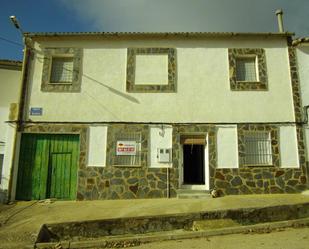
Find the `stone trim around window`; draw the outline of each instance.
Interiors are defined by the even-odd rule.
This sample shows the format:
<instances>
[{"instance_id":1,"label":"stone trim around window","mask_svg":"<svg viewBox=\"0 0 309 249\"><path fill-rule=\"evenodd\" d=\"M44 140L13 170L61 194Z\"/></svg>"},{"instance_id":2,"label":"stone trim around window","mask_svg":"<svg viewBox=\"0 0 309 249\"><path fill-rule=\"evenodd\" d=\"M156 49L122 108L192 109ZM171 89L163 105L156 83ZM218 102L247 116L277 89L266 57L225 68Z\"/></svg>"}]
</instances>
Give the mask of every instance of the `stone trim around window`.
<instances>
[{"instance_id":1,"label":"stone trim around window","mask_svg":"<svg viewBox=\"0 0 309 249\"><path fill-rule=\"evenodd\" d=\"M150 92L152 93L157 92L176 92L177 77L176 54L176 49L172 48L127 48L127 69L126 88L127 92L141 92L145 93ZM168 85L145 85L135 84L135 77L136 55L146 55L155 55L157 54L168 55Z\"/></svg>"},{"instance_id":2,"label":"stone trim around window","mask_svg":"<svg viewBox=\"0 0 309 249\"><path fill-rule=\"evenodd\" d=\"M230 86L231 90L236 91L267 91L268 89L267 71L266 62L266 58L264 49L258 48L228 48L229 68ZM257 56L257 61L258 73L257 75L258 81L255 82L237 81L236 76L236 59L240 57L245 57L247 56Z\"/></svg>"},{"instance_id":3,"label":"stone trim around window","mask_svg":"<svg viewBox=\"0 0 309 249\"><path fill-rule=\"evenodd\" d=\"M42 77L41 91L46 92L80 92L81 88L81 76L82 54L82 49L78 48L45 48L44 51L44 57ZM73 56L73 79L71 83L50 83L50 77L52 62L52 57L63 57Z\"/></svg>"},{"instance_id":4,"label":"stone trim around window","mask_svg":"<svg viewBox=\"0 0 309 249\"><path fill-rule=\"evenodd\" d=\"M239 166L243 168L255 166L258 167L280 167L280 163L279 142L279 131L277 126L271 125L259 125L249 124L245 124L243 125L239 125L237 126L238 138L238 148L239 162ZM244 140L246 131L247 132L269 132L270 134L271 143L272 155L272 165L253 165L247 166L249 165L244 165L245 149L245 145Z\"/></svg>"}]
</instances>

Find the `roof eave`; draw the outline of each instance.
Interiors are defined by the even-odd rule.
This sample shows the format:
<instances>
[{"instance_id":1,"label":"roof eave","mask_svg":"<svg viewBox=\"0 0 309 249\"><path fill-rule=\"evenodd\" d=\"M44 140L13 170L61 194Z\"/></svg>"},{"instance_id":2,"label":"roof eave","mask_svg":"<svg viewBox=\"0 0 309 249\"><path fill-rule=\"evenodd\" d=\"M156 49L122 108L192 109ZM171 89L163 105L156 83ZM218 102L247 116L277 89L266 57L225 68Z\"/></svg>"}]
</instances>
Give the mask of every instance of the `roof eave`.
<instances>
[{"instance_id":1,"label":"roof eave","mask_svg":"<svg viewBox=\"0 0 309 249\"><path fill-rule=\"evenodd\" d=\"M258 36L262 36L285 37L291 37L295 34L290 32L274 33L268 32L256 33L252 32L252 33L225 32L37 32L35 33L24 33L25 37L36 38L44 38L67 37L107 37L105 38L112 37L129 37L133 38L148 37L154 37L158 38L163 37L205 37L228 37L241 36L245 37Z\"/></svg>"}]
</instances>

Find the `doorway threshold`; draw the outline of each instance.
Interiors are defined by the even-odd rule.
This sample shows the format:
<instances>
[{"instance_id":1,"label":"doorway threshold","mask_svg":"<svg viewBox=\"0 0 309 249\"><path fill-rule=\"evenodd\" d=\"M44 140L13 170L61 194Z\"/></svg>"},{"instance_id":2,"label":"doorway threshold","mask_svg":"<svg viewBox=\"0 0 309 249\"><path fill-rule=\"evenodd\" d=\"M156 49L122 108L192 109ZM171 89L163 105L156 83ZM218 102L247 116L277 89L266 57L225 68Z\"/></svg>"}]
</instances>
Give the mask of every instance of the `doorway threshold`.
<instances>
[{"instance_id":1,"label":"doorway threshold","mask_svg":"<svg viewBox=\"0 0 309 249\"><path fill-rule=\"evenodd\" d=\"M177 198L182 199L190 199L190 198L194 199L198 199L211 198L210 191L208 190L203 190L185 189L179 189L175 192L177 192Z\"/></svg>"}]
</instances>

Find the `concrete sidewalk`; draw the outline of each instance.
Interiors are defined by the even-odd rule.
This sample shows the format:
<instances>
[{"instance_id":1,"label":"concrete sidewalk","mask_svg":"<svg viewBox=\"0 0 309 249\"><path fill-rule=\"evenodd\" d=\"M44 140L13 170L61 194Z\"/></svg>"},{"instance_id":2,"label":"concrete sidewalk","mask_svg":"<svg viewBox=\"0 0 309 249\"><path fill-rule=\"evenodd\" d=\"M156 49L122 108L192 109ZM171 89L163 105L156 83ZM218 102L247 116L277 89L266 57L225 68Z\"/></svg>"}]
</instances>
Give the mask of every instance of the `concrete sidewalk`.
<instances>
[{"instance_id":1,"label":"concrete sidewalk","mask_svg":"<svg viewBox=\"0 0 309 249\"><path fill-rule=\"evenodd\" d=\"M210 211L245 208L252 208L309 203L309 196L298 194L279 194L275 195L258 195L236 196L229 196L213 199L153 199L131 200L83 201L56 201L51 203L31 201L27 202L18 202L10 206L0 206L0 242L1 240L0 248L22 248L21 245L32 245L42 224L75 221L94 220L101 219L142 216L172 214L185 213L191 213L205 211Z\"/></svg>"}]
</instances>

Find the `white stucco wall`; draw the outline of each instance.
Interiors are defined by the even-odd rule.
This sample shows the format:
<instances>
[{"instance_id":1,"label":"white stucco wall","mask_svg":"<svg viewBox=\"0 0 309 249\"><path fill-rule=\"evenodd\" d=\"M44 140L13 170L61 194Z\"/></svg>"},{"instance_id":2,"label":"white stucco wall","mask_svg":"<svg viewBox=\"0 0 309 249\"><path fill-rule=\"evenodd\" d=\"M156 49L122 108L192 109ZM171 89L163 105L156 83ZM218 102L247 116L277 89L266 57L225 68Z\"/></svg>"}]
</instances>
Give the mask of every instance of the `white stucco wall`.
<instances>
[{"instance_id":1,"label":"white stucco wall","mask_svg":"<svg viewBox=\"0 0 309 249\"><path fill-rule=\"evenodd\" d=\"M0 101L0 106L3 107L9 107L10 103L13 103L18 101L19 92L19 88L21 81L21 71L17 70L12 70L4 69L0 68L0 92L1 96Z\"/></svg>"},{"instance_id":2,"label":"white stucco wall","mask_svg":"<svg viewBox=\"0 0 309 249\"><path fill-rule=\"evenodd\" d=\"M280 155L281 167L284 168L298 168L299 166L298 146L297 141L297 137L296 128L293 124L289 126L281 126L280 129L279 135L280 147L279 145Z\"/></svg>"},{"instance_id":3,"label":"white stucco wall","mask_svg":"<svg viewBox=\"0 0 309 249\"><path fill-rule=\"evenodd\" d=\"M238 168L238 145L237 126L235 125L229 125L225 126L218 126L217 129L217 162L217 167L220 168Z\"/></svg>"},{"instance_id":4,"label":"white stucco wall","mask_svg":"<svg viewBox=\"0 0 309 249\"><path fill-rule=\"evenodd\" d=\"M0 143L0 153L4 154L4 158L1 179L0 190L7 190L8 188L9 181L12 164L13 151L14 145L15 131L15 125L6 123L9 119L9 109L11 103L17 103L18 101L21 79L21 70L12 70L0 68L0 141L3 143Z\"/></svg>"},{"instance_id":5,"label":"white stucco wall","mask_svg":"<svg viewBox=\"0 0 309 249\"><path fill-rule=\"evenodd\" d=\"M88 161L87 166L104 167L106 164L106 153L107 133L107 126L90 126L89 129L88 140L89 144L88 157Z\"/></svg>"},{"instance_id":6,"label":"white stucco wall","mask_svg":"<svg viewBox=\"0 0 309 249\"><path fill-rule=\"evenodd\" d=\"M135 84L150 85L155 84L164 85L168 84L168 56L166 55L137 55L135 65L136 65L135 76Z\"/></svg>"},{"instance_id":7,"label":"white stucco wall","mask_svg":"<svg viewBox=\"0 0 309 249\"><path fill-rule=\"evenodd\" d=\"M14 150L14 142L16 131L16 127L11 125L8 125L6 135L6 140L4 154L3 168L2 175L1 188L4 189L8 189L9 184L9 180L11 176L11 169L13 160Z\"/></svg>"},{"instance_id":8,"label":"white stucco wall","mask_svg":"<svg viewBox=\"0 0 309 249\"><path fill-rule=\"evenodd\" d=\"M284 38L261 37L249 38L233 37L235 38L214 38L190 40L171 39L167 40L120 40L66 41L42 42L36 45L37 49L48 47L79 47L83 48L82 88L81 93L55 93L41 92L42 64L42 55L37 53L34 63L34 71L31 75L31 95L30 106L43 108L43 116L31 116L31 120L58 121L111 121L176 122L267 122L294 121L292 95L286 42ZM127 47L176 47L177 59L177 93L126 93L126 85ZM266 55L269 91L231 91L229 79L228 48L264 48Z\"/></svg>"},{"instance_id":9,"label":"white stucco wall","mask_svg":"<svg viewBox=\"0 0 309 249\"><path fill-rule=\"evenodd\" d=\"M168 167L172 167L172 160L171 163L162 163L158 162L157 153L158 148L171 149L172 147L172 127L170 126L152 126L150 127L150 131L149 156L150 154L149 161L149 166L152 167L157 168L164 167L164 168Z\"/></svg>"}]
</instances>

